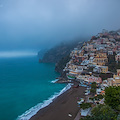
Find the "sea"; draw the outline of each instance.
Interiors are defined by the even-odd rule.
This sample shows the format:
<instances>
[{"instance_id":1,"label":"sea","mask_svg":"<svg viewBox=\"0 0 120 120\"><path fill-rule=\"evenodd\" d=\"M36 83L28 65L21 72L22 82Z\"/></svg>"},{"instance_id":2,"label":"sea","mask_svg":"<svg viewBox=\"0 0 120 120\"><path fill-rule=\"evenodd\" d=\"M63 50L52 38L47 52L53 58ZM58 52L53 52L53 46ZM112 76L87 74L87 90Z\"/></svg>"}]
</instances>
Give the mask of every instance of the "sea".
<instances>
[{"instance_id":1,"label":"sea","mask_svg":"<svg viewBox=\"0 0 120 120\"><path fill-rule=\"evenodd\" d=\"M55 64L51 63L39 63L38 60L39 62L37 55L26 56L24 55L25 56L9 57L0 57L0 120L26 120L30 119L33 115L37 113L37 111L46 106L50 104L53 100L55 98L70 88L70 86L65 84L62 84L54 83L59 75L59 73L55 72Z\"/></svg>"}]
</instances>

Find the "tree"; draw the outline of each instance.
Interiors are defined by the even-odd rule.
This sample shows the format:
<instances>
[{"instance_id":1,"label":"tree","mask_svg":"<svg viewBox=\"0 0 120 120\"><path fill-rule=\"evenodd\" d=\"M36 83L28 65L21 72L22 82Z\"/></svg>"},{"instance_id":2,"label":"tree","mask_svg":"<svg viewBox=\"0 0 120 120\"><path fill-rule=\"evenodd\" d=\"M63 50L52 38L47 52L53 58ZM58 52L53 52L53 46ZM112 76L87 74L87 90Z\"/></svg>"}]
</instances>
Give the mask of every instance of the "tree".
<instances>
[{"instance_id":1,"label":"tree","mask_svg":"<svg viewBox=\"0 0 120 120\"><path fill-rule=\"evenodd\" d=\"M115 120L117 116L116 115L116 114L113 109L109 106L107 105L97 105L97 106L93 108L91 112L93 116L97 118L99 120Z\"/></svg>"},{"instance_id":2,"label":"tree","mask_svg":"<svg viewBox=\"0 0 120 120\"><path fill-rule=\"evenodd\" d=\"M120 106L119 104L116 108L116 110L120 112Z\"/></svg>"},{"instance_id":3,"label":"tree","mask_svg":"<svg viewBox=\"0 0 120 120\"><path fill-rule=\"evenodd\" d=\"M94 82L91 84L91 88L96 89L96 82Z\"/></svg>"},{"instance_id":4,"label":"tree","mask_svg":"<svg viewBox=\"0 0 120 120\"><path fill-rule=\"evenodd\" d=\"M91 104L89 103L82 103L80 106L80 108L84 109L82 110L87 109L91 107Z\"/></svg>"},{"instance_id":5,"label":"tree","mask_svg":"<svg viewBox=\"0 0 120 120\"><path fill-rule=\"evenodd\" d=\"M93 108L91 112L91 116L88 116L83 119L84 120L116 120L117 116L113 109L107 105L97 105L97 106Z\"/></svg>"},{"instance_id":6,"label":"tree","mask_svg":"<svg viewBox=\"0 0 120 120\"><path fill-rule=\"evenodd\" d=\"M96 82L94 82L91 84L91 88L90 92L94 94L96 93Z\"/></svg>"},{"instance_id":7,"label":"tree","mask_svg":"<svg viewBox=\"0 0 120 120\"><path fill-rule=\"evenodd\" d=\"M94 97L95 99L96 100L103 99L103 97L100 93L100 95L98 95Z\"/></svg>"},{"instance_id":8,"label":"tree","mask_svg":"<svg viewBox=\"0 0 120 120\"><path fill-rule=\"evenodd\" d=\"M114 55L108 55L108 63L106 64L108 67L109 71L114 72L116 72L117 69L120 69L120 62L117 63L115 60L115 57L116 53L112 54Z\"/></svg>"},{"instance_id":9,"label":"tree","mask_svg":"<svg viewBox=\"0 0 120 120\"><path fill-rule=\"evenodd\" d=\"M95 94L96 93L96 89L91 88L90 91L91 93Z\"/></svg>"},{"instance_id":10,"label":"tree","mask_svg":"<svg viewBox=\"0 0 120 120\"><path fill-rule=\"evenodd\" d=\"M105 91L105 103L110 106L114 109L119 109L118 106L119 108L120 102L120 86L116 87L115 86L113 87L109 86L111 87L106 88Z\"/></svg>"}]
</instances>

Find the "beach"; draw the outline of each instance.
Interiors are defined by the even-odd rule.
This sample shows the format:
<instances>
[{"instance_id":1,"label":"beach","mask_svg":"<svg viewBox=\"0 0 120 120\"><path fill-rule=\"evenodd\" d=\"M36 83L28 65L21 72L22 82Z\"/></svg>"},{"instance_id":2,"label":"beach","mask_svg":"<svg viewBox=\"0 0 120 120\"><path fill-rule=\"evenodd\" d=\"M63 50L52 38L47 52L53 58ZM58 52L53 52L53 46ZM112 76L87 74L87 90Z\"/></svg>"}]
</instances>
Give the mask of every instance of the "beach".
<instances>
[{"instance_id":1,"label":"beach","mask_svg":"<svg viewBox=\"0 0 120 120\"><path fill-rule=\"evenodd\" d=\"M81 98L85 98L84 92L86 88L85 87L81 87L75 88L71 87L71 88L61 95L54 100L51 104L44 108L38 111L37 114L36 114L29 120L74 120L74 119L76 116L80 108L79 106L78 108L77 100L79 100ZM70 114L71 116L68 115Z\"/></svg>"}]
</instances>

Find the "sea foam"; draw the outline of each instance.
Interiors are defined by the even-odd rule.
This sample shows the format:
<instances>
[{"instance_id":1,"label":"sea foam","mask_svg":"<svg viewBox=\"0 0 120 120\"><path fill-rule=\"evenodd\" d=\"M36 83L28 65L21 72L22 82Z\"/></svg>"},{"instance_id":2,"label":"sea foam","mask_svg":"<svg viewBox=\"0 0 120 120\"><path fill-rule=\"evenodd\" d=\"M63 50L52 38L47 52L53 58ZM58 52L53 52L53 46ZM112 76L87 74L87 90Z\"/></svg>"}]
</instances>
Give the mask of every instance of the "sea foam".
<instances>
[{"instance_id":1,"label":"sea foam","mask_svg":"<svg viewBox=\"0 0 120 120\"><path fill-rule=\"evenodd\" d=\"M18 116L17 120L28 120L34 115L41 109L47 106L51 103L53 102L53 100L66 91L71 88L71 83L70 83L65 87L58 93L56 93L47 100L46 99L43 103L39 103L35 106L31 108L24 113L22 115Z\"/></svg>"},{"instance_id":2,"label":"sea foam","mask_svg":"<svg viewBox=\"0 0 120 120\"><path fill-rule=\"evenodd\" d=\"M51 83L55 83L60 79L56 79L52 81L51 82Z\"/></svg>"}]
</instances>

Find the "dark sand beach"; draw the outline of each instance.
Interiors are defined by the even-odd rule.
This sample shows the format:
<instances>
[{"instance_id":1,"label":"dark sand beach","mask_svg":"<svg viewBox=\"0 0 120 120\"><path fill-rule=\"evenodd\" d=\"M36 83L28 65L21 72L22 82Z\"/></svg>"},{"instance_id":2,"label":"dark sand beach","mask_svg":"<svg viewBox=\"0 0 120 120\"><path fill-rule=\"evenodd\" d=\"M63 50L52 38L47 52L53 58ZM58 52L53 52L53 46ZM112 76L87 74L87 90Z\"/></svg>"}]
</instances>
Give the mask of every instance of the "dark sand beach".
<instances>
[{"instance_id":1,"label":"dark sand beach","mask_svg":"<svg viewBox=\"0 0 120 120\"><path fill-rule=\"evenodd\" d=\"M85 87L81 87L77 88L72 88L67 91L55 99L54 102L53 102L48 106L38 111L39 112L30 119L31 120L74 120L74 119L76 116L80 108L78 107L77 102L77 101L80 97L83 98L85 97L84 93L85 89ZM71 117L68 116L69 113L73 116Z\"/></svg>"}]
</instances>

